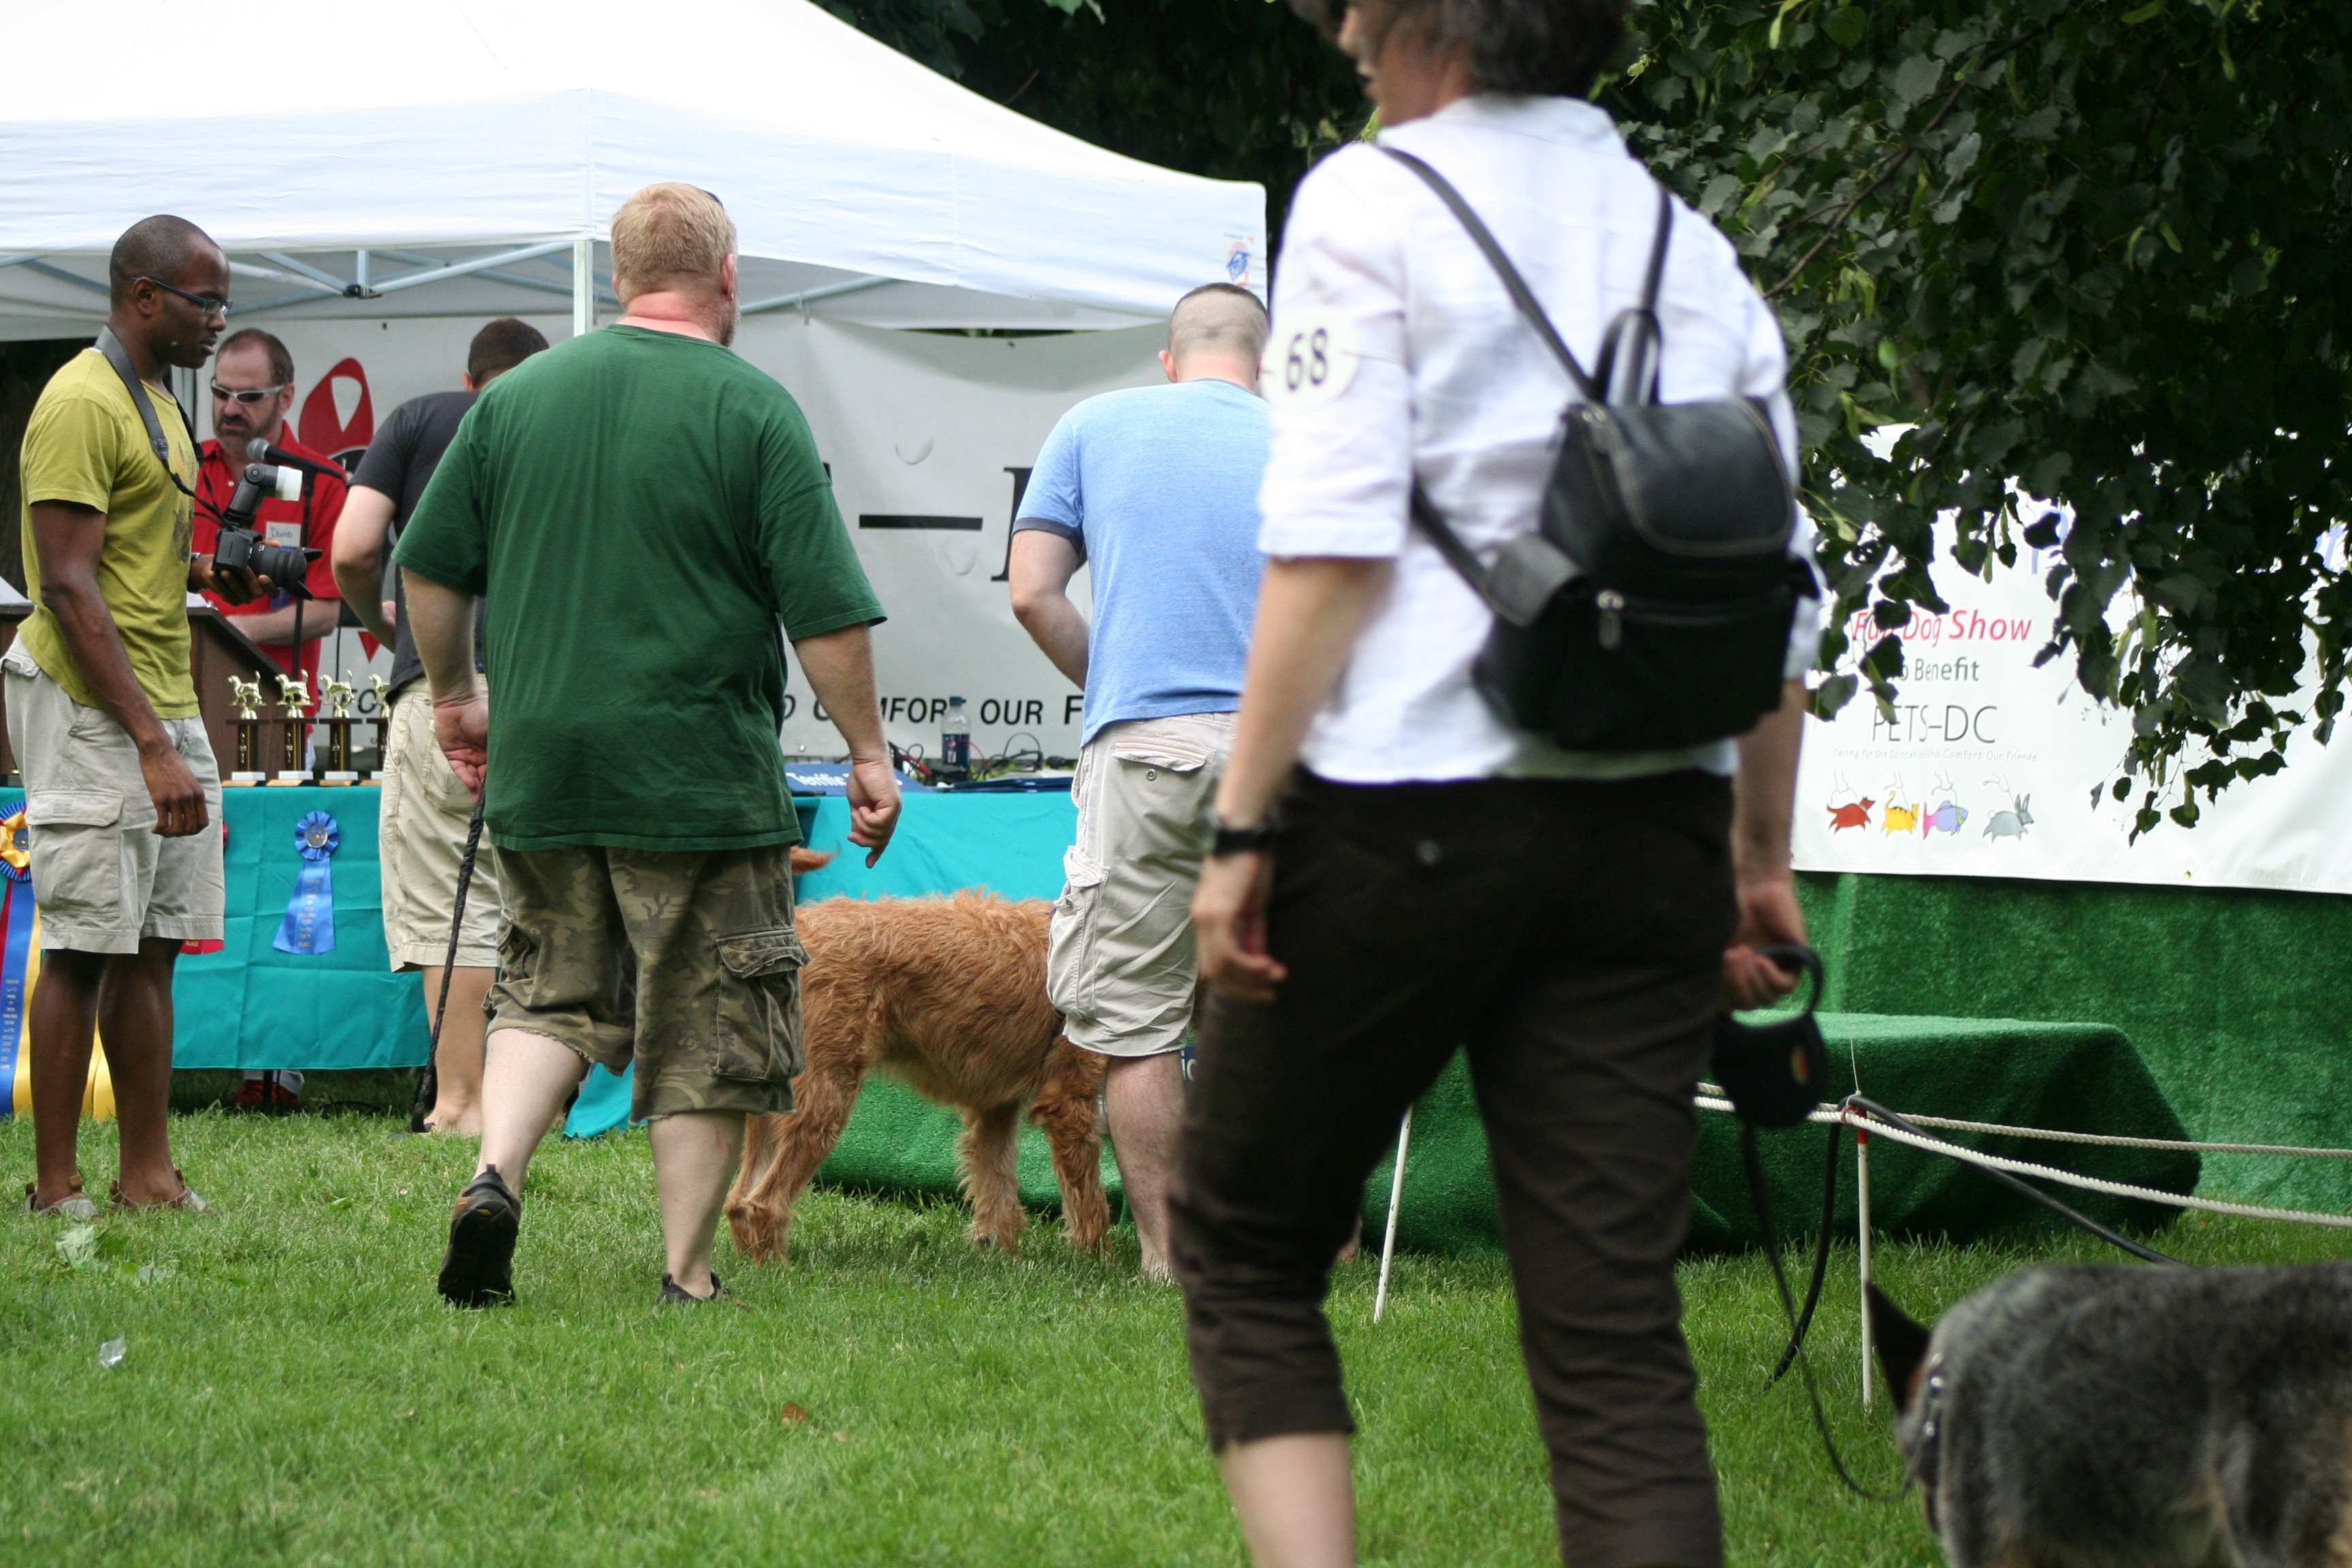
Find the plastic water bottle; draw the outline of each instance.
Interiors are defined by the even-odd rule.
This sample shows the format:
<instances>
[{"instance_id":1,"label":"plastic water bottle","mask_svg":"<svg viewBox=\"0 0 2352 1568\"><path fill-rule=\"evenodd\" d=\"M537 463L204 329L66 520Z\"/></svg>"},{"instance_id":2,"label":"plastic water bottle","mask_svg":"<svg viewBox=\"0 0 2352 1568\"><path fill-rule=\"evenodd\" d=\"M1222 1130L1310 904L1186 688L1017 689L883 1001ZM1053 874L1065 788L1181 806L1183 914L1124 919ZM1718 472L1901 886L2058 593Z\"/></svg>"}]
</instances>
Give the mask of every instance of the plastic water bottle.
<instances>
[{"instance_id":1,"label":"plastic water bottle","mask_svg":"<svg viewBox=\"0 0 2352 1568\"><path fill-rule=\"evenodd\" d=\"M947 714L942 721L940 769L950 779L969 776L971 762L970 735L964 699L960 696L950 696Z\"/></svg>"}]
</instances>

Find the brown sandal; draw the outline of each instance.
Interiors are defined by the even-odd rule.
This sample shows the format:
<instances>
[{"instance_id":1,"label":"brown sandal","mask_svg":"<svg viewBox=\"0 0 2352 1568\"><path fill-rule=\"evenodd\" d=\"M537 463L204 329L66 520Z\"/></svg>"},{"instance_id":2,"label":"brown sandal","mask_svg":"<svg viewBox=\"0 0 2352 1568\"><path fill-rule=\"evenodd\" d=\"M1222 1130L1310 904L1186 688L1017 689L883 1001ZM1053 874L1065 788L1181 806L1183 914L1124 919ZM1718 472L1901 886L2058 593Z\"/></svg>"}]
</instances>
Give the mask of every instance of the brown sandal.
<instances>
[{"instance_id":1,"label":"brown sandal","mask_svg":"<svg viewBox=\"0 0 2352 1568\"><path fill-rule=\"evenodd\" d=\"M181 1181L181 1191L173 1197L136 1204L126 1201L122 1196L119 1181L110 1183L110 1200L115 1208L128 1212L171 1209L198 1214L209 1214L216 1211L186 1184L183 1173L175 1166L174 1176Z\"/></svg>"},{"instance_id":2,"label":"brown sandal","mask_svg":"<svg viewBox=\"0 0 2352 1568\"><path fill-rule=\"evenodd\" d=\"M31 1215L81 1221L96 1220L99 1214L98 1206L84 1192L78 1178L75 1185L67 1196L46 1205L38 1202L37 1183L26 1184L26 1212Z\"/></svg>"}]
</instances>

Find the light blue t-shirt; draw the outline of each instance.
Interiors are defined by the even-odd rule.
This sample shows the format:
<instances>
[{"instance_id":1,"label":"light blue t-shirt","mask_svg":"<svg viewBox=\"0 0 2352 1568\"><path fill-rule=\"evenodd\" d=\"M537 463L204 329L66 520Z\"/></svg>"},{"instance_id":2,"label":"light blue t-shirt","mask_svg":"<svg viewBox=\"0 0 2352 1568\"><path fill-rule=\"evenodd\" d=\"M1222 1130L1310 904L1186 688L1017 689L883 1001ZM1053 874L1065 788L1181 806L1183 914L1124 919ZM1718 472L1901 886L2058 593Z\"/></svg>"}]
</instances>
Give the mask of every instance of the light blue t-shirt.
<instances>
[{"instance_id":1,"label":"light blue t-shirt","mask_svg":"<svg viewBox=\"0 0 2352 1568\"><path fill-rule=\"evenodd\" d=\"M1269 453L1269 414L1259 396L1228 381L1203 379L1108 393L1080 403L1063 416L1044 444L1023 499L1014 530L1041 529L1073 540L1091 568L1093 605L1083 717L1084 742L1113 721L1237 710L1263 562L1255 542L1261 522L1257 497Z\"/></svg>"}]
</instances>

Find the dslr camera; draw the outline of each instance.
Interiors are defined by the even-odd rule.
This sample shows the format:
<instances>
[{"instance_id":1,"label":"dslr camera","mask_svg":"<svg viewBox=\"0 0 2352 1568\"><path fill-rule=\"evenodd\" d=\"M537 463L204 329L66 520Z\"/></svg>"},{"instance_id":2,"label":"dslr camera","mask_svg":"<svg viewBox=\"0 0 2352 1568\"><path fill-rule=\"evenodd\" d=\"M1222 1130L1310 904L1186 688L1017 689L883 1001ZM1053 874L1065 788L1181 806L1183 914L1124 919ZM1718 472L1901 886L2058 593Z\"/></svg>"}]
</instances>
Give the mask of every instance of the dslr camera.
<instances>
[{"instance_id":1,"label":"dslr camera","mask_svg":"<svg viewBox=\"0 0 2352 1568\"><path fill-rule=\"evenodd\" d=\"M321 552L314 549L270 543L255 525L257 507L267 499L294 500L300 497L305 474L294 466L255 461L248 464L221 516L214 555L216 568L245 571L270 579L276 587L300 598L311 597L306 583L309 566Z\"/></svg>"}]
</instances>

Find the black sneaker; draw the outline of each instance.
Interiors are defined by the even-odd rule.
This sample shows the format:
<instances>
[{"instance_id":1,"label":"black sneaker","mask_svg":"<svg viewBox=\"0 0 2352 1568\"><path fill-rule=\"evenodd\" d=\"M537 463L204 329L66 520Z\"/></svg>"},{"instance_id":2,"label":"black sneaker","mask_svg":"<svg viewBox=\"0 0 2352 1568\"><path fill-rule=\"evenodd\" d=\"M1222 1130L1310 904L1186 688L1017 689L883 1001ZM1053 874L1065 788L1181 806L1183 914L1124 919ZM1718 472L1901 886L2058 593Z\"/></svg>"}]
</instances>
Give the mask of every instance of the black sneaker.
<instances>
[{"instance_id":1,"label":"black sneaker","mask_svg":"<svg viewBox=\"0 0 2352 1568\"><path fill-rule=\"evenodd\" d=\"M517 1240L521 1203L492 1165L477 1176L462 1193L454 1209L447 1249L437 1283L440 1294L454 1305L469 1309L512 1301L511 1260Z\"/></svg>"},{"instance_id":2,"label":"black sneaker","mask_svg":"<svg viewBox=\"0 0 2352 1568\"><path fill-rule=\"evenodd\" d=\"M709 1297L696 1297L677 1284L673 1277L667 1273L663 1276L659 1300L661 1304L707 1305L719 1300L725 1294L723 1285L714 1271L711 1276L712 1290Z\"/></svg>"}]
</instances>

